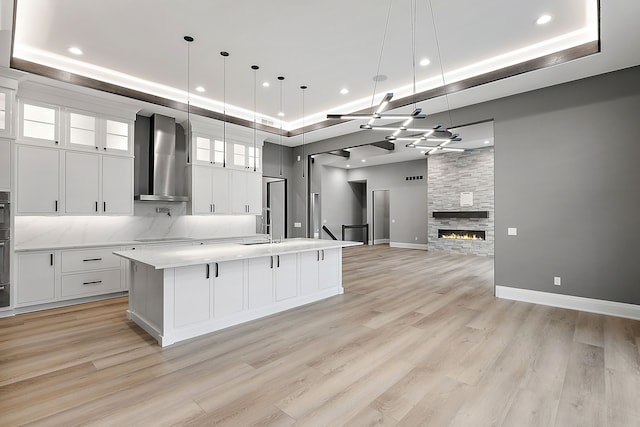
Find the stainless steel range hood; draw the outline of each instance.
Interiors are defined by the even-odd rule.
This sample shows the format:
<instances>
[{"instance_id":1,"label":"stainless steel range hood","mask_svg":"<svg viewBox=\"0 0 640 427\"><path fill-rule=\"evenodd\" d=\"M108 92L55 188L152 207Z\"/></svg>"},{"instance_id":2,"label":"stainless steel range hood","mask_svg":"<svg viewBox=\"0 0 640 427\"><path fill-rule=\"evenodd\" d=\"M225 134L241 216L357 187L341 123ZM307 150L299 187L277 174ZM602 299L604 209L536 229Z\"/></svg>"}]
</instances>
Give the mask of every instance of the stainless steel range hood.
<instances>
[{"instance_id":1,"label":"stainless steel range hood","mask_svg":"<svg viewBox=\"0 0 640 427\"><path fill-rule=\"evenodd\" d=\"M136 156L136 166L141 170L147 169L140 162L148 162L148 194L142 194L134 196L134 200L148 201L183 202L190 201L187 196L176 195L176 146L175 119L157 114L151 116L150 125L150 137L148 151L148 155Z\"/></svg>"}]
</instances>

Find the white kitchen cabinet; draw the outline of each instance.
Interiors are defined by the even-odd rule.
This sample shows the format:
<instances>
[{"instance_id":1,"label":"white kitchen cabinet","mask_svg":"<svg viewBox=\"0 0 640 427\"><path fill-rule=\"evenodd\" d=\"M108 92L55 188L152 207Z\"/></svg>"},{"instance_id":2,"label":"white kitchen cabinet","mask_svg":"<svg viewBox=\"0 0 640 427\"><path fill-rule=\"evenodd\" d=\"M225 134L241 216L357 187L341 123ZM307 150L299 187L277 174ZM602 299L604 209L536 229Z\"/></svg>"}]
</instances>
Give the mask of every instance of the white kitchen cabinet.
<instances>
[{"instance_id":1,"label":"white kitchen cabinet","mask_svg":"<svg viewBox=\"0 0 640 427\"><path fill-rule=\"evenodd\" d=\"M24 99L20 101L20 112L19 133L18 138L22 141L43 145L50 146L59 144L60 138L60 107L53 105Z\"/></svg>"},{"instance_id":2,"label":"white kitchen cabinet","mask_svg":"<svg viewBox=\"0 0 640 427\"><path fill-rule=\"evenodd\" d=\"M275 301L281 301L287 299L292 298L297 296L297 254L285 254L283 255L276 255L274 270L275 296Z\"/></svg>"},{"instance_id":3,"label":"white kitchen cabinet","mask_svg":"<svg viewBox=\"0 0 640 427\"><path fill-rule=\"evenodd\" d=\"M16 306L30 305L51 302L56 299L56 266L59 254L55 251L40 252L18 253L16 256L17 273L15 290L17 295Z\"/></svg>"},{"instance_id":4,"label":"white kitchen cabinet","mask_svg":"<svg viewBox=\"0 0 640 427\"><path fill-rule=\"evenodd\" d=\"M327 249L300 253L299 255L300 271L300 289L301 295L309 295L317 292L321 290L339 286L341 282L341 265L340 250L336 249Z\"/></svg>"},{"instance_id":5,"label":"white kitchen cabinet","mask_svg":"<svg viewBox=\"0 0 640 427\"><path fill-rule=\"evenodd\" d=\"M232 213L241 214L251 214L260 215L262 212L262 177L259 173L236 170L230 170L229 198L230 202L230 209Z\"/></svg>"},{"instance_id":6,"label":"white kitchen cabinet","mask_svg":"<svg viewBox=\"0 0 640 427\"><path fill-rule=\"evenodd\" d=\"M65 213L91 215L100 214L133 215L133 160L129 158L102 156L94 154L75 152L65 152Z\"/></svg>"},{"instance_id":7,"label":"white kitchen cabinet","mask_svg":"<svg viewBox=\"0 0 640 427\"><path fill-rule=\"evenodd\" d=\"M192 214L204 214L229 213L229 171L223 168L204 166L191 166L192 172L191 190L192 208Z\"/></svg>"},{"instance_id":8,"label":"white kitchen cabinet","mask_svg":"<svg viewBox=\"0 0 640 427\"><path fill-rule=\"evenodd\" d=\"M11 89L3 87L0 87L0 136L9 137L13 137L13 125L12 127L13 119L13 106L15 94L15 91Z\"/></svg>"},{"instance_id":9,"label":"white kitchen cabinet","mask_svg":"<svg viewBox=\"0 0 640 427\"><path fill-rule=\"evenodd\" d=\"M254 258L248 260L248 308L251 310L269 306L274 303L273 286L273 270L275 261L273 256Z\"/></svg>"},{"instance_id":10,"label":"white kitchen cabinet","mask_svg":"<svg viewBox=\"0 0 640 427\"><path fill-rule=\"evenodd\" d=\"M251 259L248 260L248 290L249 309L254 309L267 306L277 302L297 296L297 258L296 254L283 254Z\"/></svg>"},{"instance_id":11,"label":"white kitchen cabinet","mask_svg":"<svg viewBox=\"0 0 640 427\"><path fill-rule=\"evenodd\" d=\"M17 146L17 213L37 215L48 214L57 214L60 210L60 150L29 146Z\"/></svg>"},{"instance_id":12,"label":"white kitchen cabinet","mask_svg":"<svg viewBox=\"0 0 640 427\"><path fill-rule=\"evenodd\" d=\"M338 249L324 249L320 251L319 278L319 289L325 289L340 286L342 273L341 268L342 267L341 260L341 251Z\"/></svg>"},{"instance_id":13,"label":"white kitchen cabinet","mask_svg":"<svg viewBox=\"0 0 640 427\"><path fill-rule=\"evenodd\" d=\"M0 191L10 191L11 187L11 141L7 140L0 139Z\"/></svg>"},{"instance_id":14,"label":"white kitchen cabinet","mask_svg":"<svg viewBox=\"0 0 640 427\"><path fill-rule=\"evenodd\" d=\"M133 215L133 180L134 162L133 158L123 157L102 156L102 213L110 215Z\"/></svg>"},{"instance_id":15,"label":"white kitchen cabinet","mask_svg":"<svg viewBox=\"0 0 640 427\"><path fill-rule=\"evenodd\" d=\"M177 292L173 294L175 311L174 312L173 327L178 328L199 323L209 320L213 314L211 288L210 265L183 266L175 269L175 281L181 288L181 292Z\"/></svg>"},{"instance_id":16,"label":"white kitchen cabinet","mask_svg":"<svg viewBox=\"0 0 640 427\"><path fill-rule=\"evenodd\" d=\"M64 140L69 148L84 150L97 151L101 153L116 154L132 154L132 133L133 125L131 121L119 119L109 118L89 112L67 109L63 111L65 118L65 136Z\"/></svg>"},{"instance_id":17,"label":"white kitchen cabinet","mask_svg":"<svg viewBox=\"0 0 640 427\"><path fill-rule=\"evenodd\" d=\"M89 154L77 152L65 152L65 213L89 215L98 213L100 209L100 156L93 154Z\"/></svg>"},{"instance_id":18,"label":"white kitchen cabinet","mask_svg":"<svg viewBox=\"0 0 640 427\"><path fill-rule=\"evenodd\" d=\"M236 260L211 264L210 271L213 281L214 297L213 295L214 317L219 318L242 312L244 309L245 286L244 288L245 264L243 260Z\"/></svg>"}]
</instances>

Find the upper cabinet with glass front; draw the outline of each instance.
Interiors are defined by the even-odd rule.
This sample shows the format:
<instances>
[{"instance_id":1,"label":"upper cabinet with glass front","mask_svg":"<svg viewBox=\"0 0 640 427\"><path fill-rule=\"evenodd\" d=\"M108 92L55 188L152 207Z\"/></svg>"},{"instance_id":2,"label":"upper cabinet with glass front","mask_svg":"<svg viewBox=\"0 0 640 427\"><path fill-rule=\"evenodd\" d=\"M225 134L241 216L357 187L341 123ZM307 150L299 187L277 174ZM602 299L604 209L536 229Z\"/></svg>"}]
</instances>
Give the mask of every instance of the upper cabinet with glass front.
<instances>
[{"instance_id":1,"label":"upper cabinet with glass front","mask_svg":"<svg viewBox=\"0 0 640 427\"><path fill-rule=\"evenodd\" d=\"M262 143L257 141L254 148L254 134L252 129L229 124L224 128L223 122L192 117L191 124L190 163L205 165L222 166L234 169L252 170L261 171L261 149ZM188 125L185 121L182 125L184 129L188 129Z\"/></svg>"},{"instance_id":2,"label":"upper cabinet with glass front","mask_svg":"<svg viewBox=\"0 0 640 427\"><path fill-rule=\"evenodd\" d=\"M13 118L13 109L14 91L8 88L0 87L0 136L5 137L12 137L13 135L12 116Z\"/></svg>"},{"instance_id":3,"label":"upper cabinet with glass front","mask_svg":"<svg viewBox=\"0 0 640 427\"><path fill-rule=\"evenodd\" d=\"M19 140L47 146L54 146L60 143L60 110L58 106L27 100L20 100L20 107Z\"/></svg>"},{"instance_id":4,"label":"upper cabinet with glass front","mask_svg":"<svg viewBox=\"0 0 640 427\"><path fill-rule=\"evenodd\" d=\"M132 151L132 123L128 121L103 117L90 113L73 110L65 110L66 122L66 142L69 148L84 149L102 152L107 152L111 154L130 154Z\"/></svg>"}]
</instances>

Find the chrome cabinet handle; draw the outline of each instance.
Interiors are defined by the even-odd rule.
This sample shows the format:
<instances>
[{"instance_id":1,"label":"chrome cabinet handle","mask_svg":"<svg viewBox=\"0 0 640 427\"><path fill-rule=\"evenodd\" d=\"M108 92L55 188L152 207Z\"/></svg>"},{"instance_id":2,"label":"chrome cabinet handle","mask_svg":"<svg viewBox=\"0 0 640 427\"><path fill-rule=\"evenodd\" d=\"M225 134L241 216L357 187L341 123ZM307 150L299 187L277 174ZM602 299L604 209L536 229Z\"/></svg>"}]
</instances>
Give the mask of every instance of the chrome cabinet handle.
<instances>
[{"instance_id":1,"label":"chrome cabinet handle","mask_svg":"<svg viewBox=\"0 0 640 427\"><path fill-rule=\"evenodd\" d=\"M102 280L99 280L95 281L83 282L83 285L86 286L97 285L102 283Z\"/></svg>"}]
</instances>

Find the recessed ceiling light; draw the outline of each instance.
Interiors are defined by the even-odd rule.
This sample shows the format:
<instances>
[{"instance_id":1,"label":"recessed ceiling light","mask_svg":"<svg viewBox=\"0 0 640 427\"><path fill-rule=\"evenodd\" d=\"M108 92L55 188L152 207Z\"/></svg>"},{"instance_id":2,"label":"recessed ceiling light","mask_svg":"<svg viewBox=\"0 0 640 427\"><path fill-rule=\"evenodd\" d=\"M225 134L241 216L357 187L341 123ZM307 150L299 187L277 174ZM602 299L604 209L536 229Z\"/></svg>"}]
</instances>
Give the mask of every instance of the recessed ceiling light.
<instances>
[{"instance_id":1,"label":"recessed ceiling light","mask_svg":"<svg viewBox=\"0 0 640 427\"><path fill-rule=\"evenodd\" d=\"M269 87L270 85L270 83L266 81L262 83L262 86L265 87Z\"/></svg>"},{"instance_id":2,"label":"recessed ceiling light","mask_svg":"<svg viewBox=\"0 0 640 427\"><path fill-rule=\"evenodd\" d=\"M425 150L421 150L420 153L421 154L425 154L426 151Z\"/></svg>"},{"instance_id":3,"label":"recessed ceiling light","mask_svg":"<svg viewBox=\"0 0 640 427\"><path fill-rule=\"evenodd\" d=\"M550 22L552 18L550 15L548 15L544 14L546 15L542 15L537 19L536 23L539 25L543 25L546 24Z\"/></svg>"},{"instance_id":4,"label":"recessed ceiling light","mask_svg":"<svg viewBox=\"0 0 640 427\"><path fill-rule=\"evenodd\" d=\"M80 48L76 47L71 47L67 50L71 53L75 55L82 55L83 53L83 52Z\"/></svg>"},{"instance_id":5,"label":"recessed ceiling light","mask_svg":"<svg viewBox=\"0 0 640 427\"><path fill-rule=\"evenodd\" d=\"M365 163L366 161L366 159L362 159L361 162Z\"/></svg>"},{"instance_id":6,"label":"recessed ceiling light","mask_svg":"<svg viewBox=\"0 0 640 427\"><path fill-rule=\"evenodd\" d=\"M349 168L350 166L350 164L347 164L346 167Z\"/></svg>"},{"instance_id":7,"label":"recessed ceiling light","mask_svg":"<svg viewBox=\"0 0 640 427\"><path fill-rule=\"evenodd\" d=\"M345 88L344 88L340 90L340 93L344 95L348 94L349 92L349 90Z\"/></svg>"},{"instance_id":8,"label":"recessed ceiling light","mask_svg":"<svg viewBox=\"0 0 640 427\"><path fill-rule=\"evenodd\" d=\"M205 92L205 88L201 86L198 86L194 89L198 92Z\"/></svg>"},{"instance_id":9,"label":"recessed ceiling light","mask_svg":"<svg viewBox=\"0 0 640 427\"><path fill-rule=\"evenodd\" d=\"M491 142L489 140L485 140L484 143L484 144L488 144Z\"/></svg>"},{"instance_id":10,"label":"recessed ceiling light","mask_svg":"<svg viewBox=\"0 0 640 427\"><path fill-rule=\"evenodd\" d=\"M280 117L283 117L285 114L283 112L279 112L276 114Z\"/></svg>"},{"instance_id":11,"label":"recessed ceiling light","mask_svg":"<svg viewBox=\"0 0 640 427\"><path fill-rule=\"evenodd\" d=\"M419 62L420 67L421 66L427 66L432 62L429 59L425 58L423 59Z\"/></svg>"}]
</instances>

